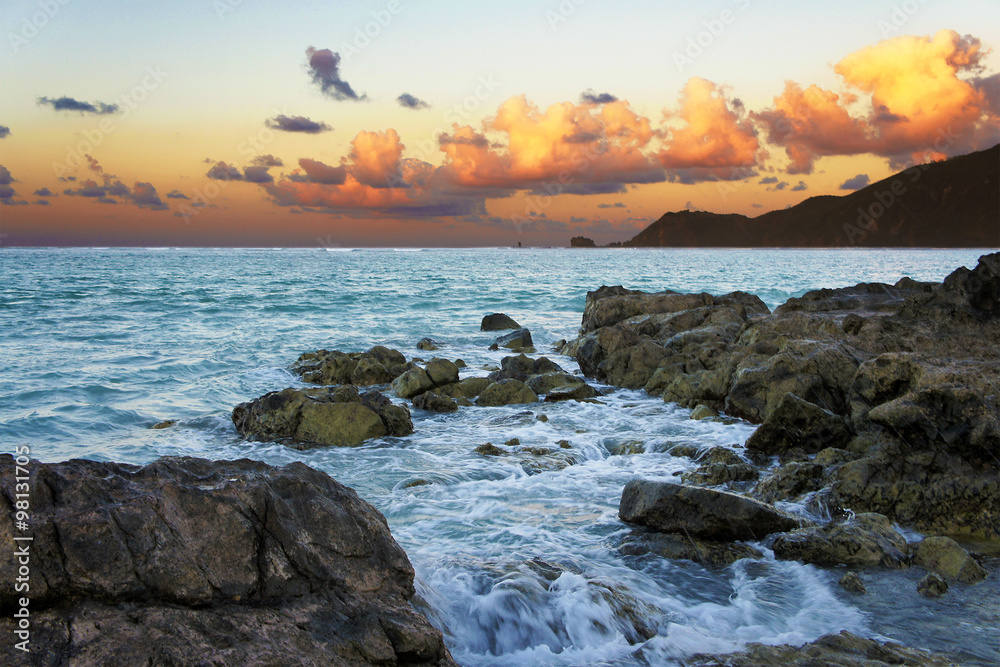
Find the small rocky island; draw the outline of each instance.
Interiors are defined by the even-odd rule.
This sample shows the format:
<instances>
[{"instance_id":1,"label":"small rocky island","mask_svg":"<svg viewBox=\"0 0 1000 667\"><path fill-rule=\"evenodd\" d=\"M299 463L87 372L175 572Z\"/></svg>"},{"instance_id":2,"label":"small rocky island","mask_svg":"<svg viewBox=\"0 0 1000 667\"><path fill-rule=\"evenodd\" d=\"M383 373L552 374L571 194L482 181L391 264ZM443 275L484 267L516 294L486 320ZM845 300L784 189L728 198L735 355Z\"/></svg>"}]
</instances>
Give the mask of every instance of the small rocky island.
<instances>
[{"instance_id":1,"label":"small rocky island","mask_svg":"<svg viewBox=\"0 0 1000 667\"><path fill-rule=\"evenodd\" d=\"M353 446L374 438L404 437L414 431L409 408L440 412L568 400L597 401L602 390L587 381L640 390L692 409L693 418L742 418L760 426L743 447L676 447L669 452L701 464L675 482L635 479L623 488L619 517L634 530L617 548L622 555L649 554L722 566L742 558L762 558L761 543L781 558L843 569L842 586L862 595L864 568L923 568L920 591L928 597L946 594L949 585L973 585L988 575L977 555L955 540L977 540L996 549L1000 527L1000 253L982 257L974 270L960 268L939 284L902 279L894 285L868 284L810 292L770 311L759 298L739 291L724 295L637 292L618 286L588 293L580 337L559 347L578 362L584 378L545 357L532 357L530 332L500 313L483 318L482 331L508 331L493 344L515 352L487 377L460 377L461 359L407 360L400 352L379 346L358 354L324 350L303 354L291 367L310 388L284 388L235 407L232 421L242 436L298 447ZM298 463L279 468L248 460L222 461L167 457L144 466L79 460L31 465L33 559L31 618L35 646L30 664L242 664L454 665L439 631L411 607L414 571L379 511L327 475ZM951 658L840 633L800 647L754 645L729 656L694 655L689 665L953 664ZM477 455L513 457L538 471L574 464L572 450L527 448L514 440L475 447ZM13 545L16 489L11 475L2 477L0 536ZM9 586L0 597L2 631L12 637L17 596ZM814 521L775 506L782 501L805 502ZM5 664L25 664L9 641L1 653ZM910 544L895 526L923 531L928 537ZM15 580L14 559L3 560L5 580ZM13 457L3 454L0 465L12 470ZM436 349L427 338L419 349Z\"/></svg>"}]
</instances>

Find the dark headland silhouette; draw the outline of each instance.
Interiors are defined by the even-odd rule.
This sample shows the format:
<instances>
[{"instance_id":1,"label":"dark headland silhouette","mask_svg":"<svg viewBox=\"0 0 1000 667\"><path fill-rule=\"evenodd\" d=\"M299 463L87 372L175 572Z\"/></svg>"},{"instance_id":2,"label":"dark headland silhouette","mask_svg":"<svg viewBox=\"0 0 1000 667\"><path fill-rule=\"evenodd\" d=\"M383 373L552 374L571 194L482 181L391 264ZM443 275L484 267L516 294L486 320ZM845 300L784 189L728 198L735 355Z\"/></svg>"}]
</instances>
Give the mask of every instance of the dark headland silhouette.
<instances>
[{"instance_id":1,"label":"dark headland silhouette","mask_svg":"<svg viewBox=\"0 0 1000 667\"><path fill-rule=\"evenodd\" d=\"M630 240L620 243L623 247L1000 247L1000 144L992 148L942 161L912 167L845 196L824 195L809 198L787 209L772 211L753 218L738 214L724 214L685 210L667 213ZM575 238L574 247L583 247Z\"/></svg>"}]
</instances>

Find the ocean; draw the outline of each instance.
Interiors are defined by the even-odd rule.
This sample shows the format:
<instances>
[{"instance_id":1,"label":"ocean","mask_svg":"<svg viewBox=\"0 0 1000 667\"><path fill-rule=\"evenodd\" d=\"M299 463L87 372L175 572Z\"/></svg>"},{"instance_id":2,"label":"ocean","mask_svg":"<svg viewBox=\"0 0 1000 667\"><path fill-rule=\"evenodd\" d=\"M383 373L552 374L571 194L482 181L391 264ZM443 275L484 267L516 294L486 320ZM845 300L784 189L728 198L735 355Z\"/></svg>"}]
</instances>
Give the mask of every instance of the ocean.
<instances>
[{"instance_id":1,"label":"ocean","mask_svg":"<svg viewBox=\"0 0 1000 667\"><path fill-rule=\"evenodd\" d=\"M0 295L0 441L5 452L26 444L41 462L83 458L142 464L168 454L224 459L251 458L278 465L301 460L353 488L382 512L417 572L415 606L443 631L454 657L463 665L669 664L697 652L732 652L748 642L803 643L842 630L960 654L971 664L1000 663L996 639L1000 594L995 577L931 602L916 595L917 570L872 573L867 597L851 596L836 585L841 573L772 558L709 569L690 562L621 556L616 547L629 530L616 516L623 485L635 477L667 479L695 464L663 452L672 444L741 445L756 427L741 421L692 421L687 410L637 391L615 390L596 404L574 402L461 410L443 415L413 410L414 435L376 440L362 447L295 450L279 444L242 441L229 418L234 405L276 389L303 385L287 368L301 353L321 348L360 351L379 343L425 359L433 355L466 361L463 377L486 374L505 354L487 349L496 334L478 331L483 314L503 311L531 330L537 349L573 372L575 361L551 352L554 342L577 335L587 290L618 283L634 289L723 293L738 289L757 294L772 308L811 289L899 279L940 280L958 266L974 266L982 250L822 250L318 249L38 249L0 248L3 285ZM535 471L472 451L485 442L501 443L515 437L528 446L569 440L576 463L561 470ZM439 342L440 350L429 354L414 347L425 336ZM150 429L161 420L178 420L172 428ZM624 444L642 453L613 455Z\"/></svg>"}]
</instances>

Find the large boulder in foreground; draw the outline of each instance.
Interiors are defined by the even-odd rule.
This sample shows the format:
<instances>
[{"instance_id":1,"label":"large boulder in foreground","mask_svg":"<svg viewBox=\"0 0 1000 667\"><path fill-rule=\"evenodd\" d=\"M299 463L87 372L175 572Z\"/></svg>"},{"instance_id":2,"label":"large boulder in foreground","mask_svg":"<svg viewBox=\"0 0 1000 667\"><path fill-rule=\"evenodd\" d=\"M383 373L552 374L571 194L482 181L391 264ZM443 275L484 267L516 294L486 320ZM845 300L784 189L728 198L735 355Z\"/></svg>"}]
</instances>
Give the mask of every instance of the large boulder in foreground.
<instances>
[{"instance_id":1,"label":"large boulder in foreground","mask_svg":"<svg viewBox=\"0 0 1000 667\"><path fill-rule=\"evenodd\" d=\"M329 476L297 462L279 469L254 461L212 462L203 459L166 457L144 466L76 460L54 465L31 461L31 575L30 580L31 664L136 665L414 664L452 665L440 633L412 609L414 571L377 510ZM16 533L13 523L14 478L5 475L0 483L0 535L8 546ZM7 640L0 651L2 664L29 664ZM14 610L19 595L9 586L0 591L0 608ZM14 637L15 620L5 612L0 627L6 638ZM3 559L0 569L5 581L14 581L14 559ZM12 471L12 456L2 455L0 465Z\"/></svg>"},{"instance_id":2,"label":"large boulder in foreground","mask_svg":"<svg viewBox=\"0 0 1000 667\"><path fill-rule=\"evenodd\" d=\"M318 446L355 446L373 438L388 436L405 436L414 432L409 412L405 407L393 405L387 397L376 391L360 392L351 386L299 390L291 388L269 393L252 401L237 405L233 410L232 419L239 433L248 439L281 442L299 449L306 449Z\"/></svg>"},{"instance_id":3,"label":"large boulder in foreground","mask_svg":"<svg viewBox=\"0 0 1000 667\"><path fill-rule=\"evenodd\" d=\"M727 541L760 539L771 533L793 530L800 526L800 520L761 502L728 492L673 483L644 480L633 480L624 487L618 514L623 521L646 526L659 532L685 534L708 540Z\"/></svg>"}]
</instances>

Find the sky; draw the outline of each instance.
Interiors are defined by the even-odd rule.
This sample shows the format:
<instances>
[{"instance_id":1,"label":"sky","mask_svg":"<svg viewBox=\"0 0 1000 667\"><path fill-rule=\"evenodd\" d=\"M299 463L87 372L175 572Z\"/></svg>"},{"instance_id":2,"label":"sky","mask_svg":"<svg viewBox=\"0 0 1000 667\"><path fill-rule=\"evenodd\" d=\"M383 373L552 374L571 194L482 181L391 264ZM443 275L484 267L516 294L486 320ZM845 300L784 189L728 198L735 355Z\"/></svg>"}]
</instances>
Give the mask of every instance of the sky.
<instances>
[{"instance_id":1,"label":"sky","mask_svg":"<svg viewBox=\"0 0 1000 667\"><path fill-rule=\"evenodd\" d=\"M483 2L382 0L363 2L196 0L113 2L102 0L4 0L0 13L0 245L335 247L565 245L576 235L604 242L627 240L668 211L690 209L755 216L818 195L843 195L909 166L990 147L1000 141L1000 17L995 1L879 0L828 2L714 0L708 2L564 0Z\"/></svg>"}]
</instances>

